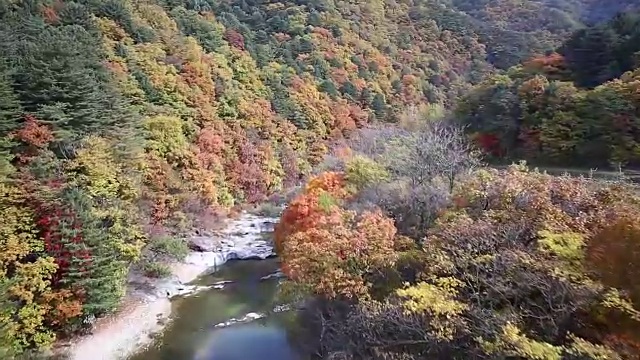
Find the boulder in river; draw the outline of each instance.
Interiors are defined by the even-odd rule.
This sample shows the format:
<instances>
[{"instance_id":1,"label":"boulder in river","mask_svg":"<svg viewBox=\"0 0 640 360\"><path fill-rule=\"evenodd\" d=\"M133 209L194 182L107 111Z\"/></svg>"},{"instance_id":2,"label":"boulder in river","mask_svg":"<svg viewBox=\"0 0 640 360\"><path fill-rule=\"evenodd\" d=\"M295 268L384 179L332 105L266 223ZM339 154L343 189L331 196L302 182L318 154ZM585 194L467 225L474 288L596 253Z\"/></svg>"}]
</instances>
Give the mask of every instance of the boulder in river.
<instances>
[{"instance_id":1,"label":"boulder in river","mask_svg":"<svg viewBox=\"0 0 640 360\"><path fill-rule=\"evenodd\" d=\"M226 255L226 260L263 260L275 256L275 254L272 247L264 245L266 246L256 246L250 247L234 248L229 251Z\"/></svg>"},{"instance_id":2,"label":"boulder in river","mask_svg":"<svg viewBox=\"0 0 640 360\"><path fill-rule=\"evenodd\" d=\"M225 322L219 323L214 326L214 327L218 328L223 327L227 327L236 324L241 323L245 323L253 321L259 319L263 318L267 315L260 313L251 312L241 317L243 318L233 318Z\"/></svg>"},{"instance_id":3,"label":"boulder in river","mask_svg":"<svg viewBox=\"0 0 640 360\"><path fill-rule=\"evenodd\" d=\"M262 282L263 281L273 279L278 279L285 278L285 274L280 270L277 270L277 271L271 274L261 277Z\"/></svg>"},{"instance_id":4,"label":"boulder in river","mask_svg":"<svg viewBox=\"0 0 640 360\"><path fill-rule=\"evenodd\" d=\"M194 236L188 240L188 245L191 250L198 252L213 252L218 250L219 245L219 241L211 237L203 236Z\"/></svg>"}]
</instances>

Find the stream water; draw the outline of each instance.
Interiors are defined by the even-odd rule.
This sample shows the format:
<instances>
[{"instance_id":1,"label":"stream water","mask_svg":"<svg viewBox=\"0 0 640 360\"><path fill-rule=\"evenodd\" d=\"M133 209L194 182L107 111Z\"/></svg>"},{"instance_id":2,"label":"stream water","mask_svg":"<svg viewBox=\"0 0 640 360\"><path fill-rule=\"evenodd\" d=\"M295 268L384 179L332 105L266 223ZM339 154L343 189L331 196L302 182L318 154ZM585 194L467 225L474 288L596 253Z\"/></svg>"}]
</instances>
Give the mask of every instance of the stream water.
<instances>
[{"instance_id":1,"label":"stream water","mask_svg":"<svg viewBox=\"0 0 640 360\"><path fill-rule=\"evenodd\" d=\"M277 305L275 298L278 282L278 278L260 279L278 270L278 259L256 260L233 261L222 266L220 270L197 280L197 285L211 285L224 281L232 281L224 285L224 289L210 289L191 296L175 299L173 303L172 321L162 334L158 336L149 348L129 358L129 360L302 360L288 336L294 313L289 312L273 313L263 318L248 322L216 327L217 324L225 323L231 319L239 319L250 313L261 314L271 312Z\"/></svg>"}]
</instances>

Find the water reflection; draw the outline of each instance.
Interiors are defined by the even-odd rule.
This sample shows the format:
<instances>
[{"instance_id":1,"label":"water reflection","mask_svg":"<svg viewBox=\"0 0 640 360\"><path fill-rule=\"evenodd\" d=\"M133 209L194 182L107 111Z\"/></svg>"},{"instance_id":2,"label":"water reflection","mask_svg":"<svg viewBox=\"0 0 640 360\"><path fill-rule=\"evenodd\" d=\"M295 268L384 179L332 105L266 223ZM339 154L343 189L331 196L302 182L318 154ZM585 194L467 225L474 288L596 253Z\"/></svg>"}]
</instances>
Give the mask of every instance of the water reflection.
<instances>
[{"instance_id":1,"label":"water reflection","mask_svg":"<svg viewBox=\"0 0 640 360\"><path fill-rule=\"evenodd\" d=\"M269 313L277 304L274 298L277 291L277 279L261 281L261 277L267 276L278 269L278 262L274 259L269 260L233 262L226 265L217 273L198 280L198 285L210 285L222 280L232 280L233 284L227 284L223 290L212 289L190 297L179 299L173 302L173 311L174 319L164 332L150 348L130 358L129 360L254 360L295 360L299 359L287 337L287 314L278 314L246 324L238 324L223 328L215 328L215 325L233 318L240 318L250 312Z\"/></svg>"},{"instance_id":2,"label":"water reflection","mask_svg":"<svg viewBox=\"0 0 640 360\"><path fill-rule=\"evenodd\" d=\"M252 324L248 324L224 328L214 332L208 344L196 354L195 360L265 360L269 359L278 360L297 360L301 358L292 350L288 341L286 332L281 328L270 326L263 326Z\"/></svg>"}]
</instances>

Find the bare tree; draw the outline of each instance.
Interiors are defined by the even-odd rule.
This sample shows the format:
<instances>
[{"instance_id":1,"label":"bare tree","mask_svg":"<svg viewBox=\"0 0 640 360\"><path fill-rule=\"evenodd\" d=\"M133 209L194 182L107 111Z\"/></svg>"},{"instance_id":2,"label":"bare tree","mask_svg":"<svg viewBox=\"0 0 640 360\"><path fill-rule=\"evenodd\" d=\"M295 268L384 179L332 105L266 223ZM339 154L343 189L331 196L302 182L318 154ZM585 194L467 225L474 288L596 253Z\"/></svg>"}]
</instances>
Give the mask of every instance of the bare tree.
<instances>
[{"instance_id":1,"label":"bare tree","mask_svg":"<svg viewBox=\"0 0 640 360\"><path fill-rule=\"evenodd\" d=\"M397 180L390 183L384 183L362 190L350 204L350 208L359 211L374 208L380 208L393 218L400 234L419 239L423 237L439 213L450 204L450 193L441 186L437 186L430 184L425 184L421 186L416 186L405 180Z\"/></svg>"},{"instance_id":2,"label":"bare tree","mask_svg":"<svg viewBox=\"0 0 640 360\"><path fill-rule=\"evenodd\" d=\"M447 180L449 191L452 190L457 177L472 170L480 164L479 158L468 143L462 129L443 121L427 122L418 131L401 131L392 140L386 154L386 162L390 170L398 177L408 178L414 186L421 186L439 177Z\"/></svg>"},{"instance_id":3,"label":"bare tree","mask_svg":"<svg viewBox=\"0 0 640 360\"><path fill-rule=\"evenodd\" d=\"M467 142L463 130L441 120L423 120L417 111L408 111L403 126L379 126L361 130L348 142L351 149L383 164L392 175L392 181L363 189L351 205L354 210L361 210L379 206L395 219L397 228L402 234L418 238L424 235L426 230L432 223L437 214L450 203L450 196L456 181L460 176L471 171L480 164L479 158Z\"/></svg>"},{"instance_id":4,"label":"bare tree","mask_svg":"<svg viewBox=\"0 0 640 360\"><path fill-rule=\"evenodd\" d=\"M405 133L406 131L398 127L385 125L360 129L349 141L349 145L352 150L372 158L378 158L386 152L392 140Z\"/></svg>"}]
</instances>

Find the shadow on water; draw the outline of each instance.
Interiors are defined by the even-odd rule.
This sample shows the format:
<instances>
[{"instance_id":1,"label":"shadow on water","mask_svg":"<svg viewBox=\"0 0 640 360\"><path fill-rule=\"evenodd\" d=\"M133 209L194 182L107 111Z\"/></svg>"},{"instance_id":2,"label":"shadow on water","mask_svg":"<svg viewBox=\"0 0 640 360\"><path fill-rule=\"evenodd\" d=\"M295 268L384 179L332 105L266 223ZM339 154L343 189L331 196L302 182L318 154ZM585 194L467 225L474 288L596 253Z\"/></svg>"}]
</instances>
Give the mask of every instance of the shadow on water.
<instances>
[{"instance_id":1,"label":"shadow on water","mask_svg":"<svg viewBox=\"0 0 640 360\"><path fill-rule=\"evenodd\" d=\"M278 270L277 258L262 261L246 261L232 262L225 265L216 273L198 279L196 283L200 285L210 285L220 281L234 281L221 289L213 289L173 301L173 320L165 330L148 349L129 358L129 360L295 360L303 359L296 352L287 334L290 313L274 314L250 323L233 325L216 329L215 325L233 318L240 318L250 312L267 313L276 306L277 279L261 280L261 278Z\"/></svg>"}]
</instances>

